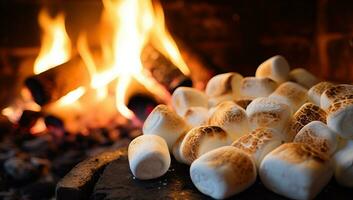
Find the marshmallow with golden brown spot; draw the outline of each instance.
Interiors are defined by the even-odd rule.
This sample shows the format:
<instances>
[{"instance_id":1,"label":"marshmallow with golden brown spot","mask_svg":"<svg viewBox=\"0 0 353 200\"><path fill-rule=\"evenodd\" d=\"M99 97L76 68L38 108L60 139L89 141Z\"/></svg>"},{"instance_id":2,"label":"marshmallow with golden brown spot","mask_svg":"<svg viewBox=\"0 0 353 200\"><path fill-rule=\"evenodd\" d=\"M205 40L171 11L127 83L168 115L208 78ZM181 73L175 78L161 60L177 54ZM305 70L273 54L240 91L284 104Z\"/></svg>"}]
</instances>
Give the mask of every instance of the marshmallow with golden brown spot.
<instances>
[{"instance_id":1,"label":"marshmallow with golden brown spot","mask_svg":"<svg viewBox=\"0 0 353 200\"><path fill-rule=\"evenodd\" d=\"M241 81L240 92L240 98L245 99L254 99L258 97L266 97L270 95L277 87L278 86L276 82L269 78L263 77L260 78L256 77L246 77Z\"/></svg>"},{"instance_id":2,"label":"marshmallow with golden brown spot","mask_svg":"<svg viewBox=\"0 0 353 200\"><path fill-rule=\"evenodd\" d=\"M334 86L334 84L330 82L320 82L310 88L308 92L308 97L310 101L319 106L320 106L321 96L324 91Z\"/></svg>"},{"instance_id":3,"label":"marshmallow with golden brown spot","mask_svg":"<svg viewBox=\"0 0 353 200\"><path fill-rule=\"evenodd\" d=\"M236 147L250 154L253 158L256 164L256 165L258 169L264 157L270 152L274 149L281 145L284 141L283 140L282 134L275 130L270 128L258 128L250 133L245 135L241 137L237 140L232 143L232 146Z\"/></svg>"},{"instance_id":4,"label":"marshmallow with golden brown spot","mask_svg":"<svg viewBox=\"0 0 353 200\"><path fill-rule=\"evenodd\" d=\"M285 82L280 85L269 97L275 99L276 99L290 106L292 110L293 113L297 111L308 99L307 93L307 89L296 83L290 82Z\"/></svg>"},{"instance_id":5,"label":"marshmallow with golden brown spot","mask_svg":"<svg viewBox=\"0 0 353 200\"><path fill-rule=\"evenodd\" d=\"M186 135L183 140L181 144L180 149L181 160L186 164L190 164L196 159L205 153L222 146L230 145L232 141L231 137L221 128L217 126L200 126L202 127L197 127L190 130Z\"/></svg>"},{"instance_id":6,"label":"marshmallow with golden brown spot","mask_svg":"<svg viewBox=\"0 0 353 200\"><path fill-rule=\"evenodd\" d=\"M227 101L220 104L216 107L210 110L208 125L212 125L219 126L223 129L232 137L233 141L243 135L249 132L249 124L247 116L245 110L233 102L231 101Z\"/></svg>"},{"instance_id":7,"label":"marshmallow with golden brown spot","mask_svg":"<svg viewBox=\"0 0 353 200\"><path fill-rule=\"evenodd\" d=\"M291 110L289 106L275 99L268 98L269 97L259 98L252 101L248 106L246 110L247 115L250 123L251 131L257 128L264 127L272 128L276 130L281 133L284 133L284 131L287 127L290 121L291 115Z\"/></svg>"},{"instance_id":8,"label":"marshmallow with golden brown spot","mask_svg":"<svg viewBox=\"0 0 353 200\"><path fill-rule=\"evenodd\" d=\"M267 77L279 83L281 83L287 81L289 76L290 67L287 61L283 56L277 55L276 55L263 62L257 69L256 72L256 77Z\"/></svg>"},{"instance_id":9,"label":"marshmallow with golden brown spot","mask_svg":"<svg viewBox=\"0 0 353 200\"><path fill-rule=\"evenodd\" d=\"M203 107L190 107L186 112L184 116L184 118L189 125L193 127L201 126L202 125L206 123L208 119L208 109Z\"/></svg>"},{"instance_id":10,"label":"marshmallow with golden brown spot","mask_svg":"<svg viewBox=\"0 0 353 200\"><path fill-rule=\"evenodd\" d=\"M190 129L189 125L179 116L165 105L158 105L149 115L145 121L142 130L144 135L157 135L162 137L167 143L170 151L173 145L180 136L184 133Z\"/></svg>"},{"instance_id":11,"label":"marshmallow with golden brown spot","mask_svg":"<svg viewBox=\"0 0 353 200\"><path fill-rule=\"evenodd\" d=\"M295 82L305 87L306 88L311 88L311 87L319 82L318 78L316 77L311 73L305 69L303 68L297 68L290 71L289 75L290 79L290 80Z\"/></svg>"},{"instance_id":12,"label":"marshmallow with golden brown spot","mask_svg":"<svg viewBox=\"0 0 353 200\"><path fill-rule=\"evenodd\" d=\"M321 191L331 178L333 173L332 166L328 155L322 153L304 143L286 143L278 147L267 155L266 155L261 164L259 172L260 178L265 187L274 192L280 195L282 195L288 198L301 200L312 199Z\"/></svg>"},{"instance_id":13,"label":"marshmallow with golden brown spot","mask_svg":"<svg viewBox=\"0 0 353 200\"><path fill-rule=\"evenodd\" d=\"M353 85L343 84L339 84L341 85L336 85L331 87L323 92L320 99L320 105L322 109L327 110L328 110L331 105L339 101L346 99L353 99Z\"/></svg>"},{"instance_id":14,"label":"marshmallow with golden brown spot","mask_svg":"<svg viewBox=\"0 0 353 200\"><path fill-rule=\"evenodd\" d=\"M353 188L353 140L348 140L344 146L336 152L333 158L334 160L334 174L335 178L340 185L347 187Z\"/></svg>"},{"instance_id":15,"label":"marshmallow with golden brown spot","mask_svg":"<svg viewBox=\"0 0 353 200\"><path fill-rule=\"evenodd\" d=\"M230 146L225 146L206 153L192 163L190 171L191 180L198 190L204 194L216 199L223 199L239 193L245 190L255 182L257 174L254 162L248 154L237 148Z\"/></svg>"},{"instance_id":16,"label":"marshmallow with golden brown spot","mask_svg":"<svg viewBox=\"0 0 353 200\"><path fill-rule=\"evenodd\" d=\"M298 143L305 143L309 145L319 151L323 153L328 153L326 154L332 155L336 150L338 143L337 135L330 129L327 125L320 121L313 121L304 126L298 133L295 137L293 142Z\"/></svg>"},{"instance_id":17,"label":"marshmallow with golden brown spot","mask_svg":"<svg viewBox=\"0 0 353 200\"><path fill-rule=\"evenodd\" d=\"M346 99L334 103L330 106L328 110L327 123L328 127L329 127L343 138L348 139L353 139L353 99Z\"/></svg>"},{"instance_id":18,"label":"marshmallow with golden brown spot","mask_svg":"<svg viewBox=\"0 0 353 200\"><path fill-rule=\"evenodd\" d=\"M133 140L129 145L128 150L128 156L129 164L131 171L136 178L143 180L145 180L157 178L165 174L169 168L171 161L169 152L168 147L164 139L156 135L141 135Z\"/></svg>"},{"instance_id":19,"label":"marshmallow with golden brown spot","mask_svg":"<svg viewBox=\"0 0 353 200\"><path fill-rule=\"evenodd\" d=\"M294 114L291 120L291 122L289 126L288 131L289 137L290 135L289 141L291 141L304 126L313 121L320 121L324 123L326 123L326 116L327 118L326 112L316 105L311 103L305 103L305 104L301 106L299 110Z\"/></svg>"},{"instance_id":20,"label":"marshmallow with golden brown spot","mask_svg":"<svg viewBox=\"0 0 353 200\"><path fill-rule=\"evenodd\" d=\"M234 72L229 72L231 73L226 73L217 75L210 79L206 86L205 92L208 97L213 98L219 98L227 96L231 98L225 98L231 100L237 98L239 95L240 83L243 78L243 76L239 74Z\"/></svg>"},{"instance_id":21,"label":"marshmallow with golden brown spot","mask_svg":"<svg viewBox=\"0 0 353 200\"><path fill-rule=\"evenodd\" d=\"M208 106L208 99L207 95L203 93L203 92L193 88L187 87L179 87L173 92L172 97L172 105L174 109L179 116L184 116L188 108L193 107L203 107L207 108Z\"/></svg>"}]
</instances>

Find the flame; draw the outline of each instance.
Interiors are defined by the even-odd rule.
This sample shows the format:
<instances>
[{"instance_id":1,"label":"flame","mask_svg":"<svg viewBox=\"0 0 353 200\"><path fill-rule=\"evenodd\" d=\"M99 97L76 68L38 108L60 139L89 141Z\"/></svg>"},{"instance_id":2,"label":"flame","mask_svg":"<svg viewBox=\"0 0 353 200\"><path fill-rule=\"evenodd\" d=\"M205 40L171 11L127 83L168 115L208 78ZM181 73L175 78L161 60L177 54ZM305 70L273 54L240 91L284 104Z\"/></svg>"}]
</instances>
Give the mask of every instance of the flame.
<instances>
[{"instance_id":1,"label":"flame","mask_svg":"<svg viewBox=\"0 0 353 200\"><path fill-rule=\"evenodd\" d=\"M80 87L70 92L64 96L59 99L56 103L58 103L60 105L69 105L73 103L79 99L85 92L85 88L84 87Z\"/></svg>"},{"instance_id":2,"label":"flame","mask_svg":"<svg viewBox=\"0 0 353 200\"><path fill-rule=\"evenodd\" d=\"M36 60L34 66L34 73L38 74L52 68L65 62L69 60L71 53L71 43L65 29L65 18L63 13L58 14L55 18L51 18L46 10L41 10L39 14L39 24L43 32L42 41L42 45L38 56Z\"/></svg>"}]
</instances>

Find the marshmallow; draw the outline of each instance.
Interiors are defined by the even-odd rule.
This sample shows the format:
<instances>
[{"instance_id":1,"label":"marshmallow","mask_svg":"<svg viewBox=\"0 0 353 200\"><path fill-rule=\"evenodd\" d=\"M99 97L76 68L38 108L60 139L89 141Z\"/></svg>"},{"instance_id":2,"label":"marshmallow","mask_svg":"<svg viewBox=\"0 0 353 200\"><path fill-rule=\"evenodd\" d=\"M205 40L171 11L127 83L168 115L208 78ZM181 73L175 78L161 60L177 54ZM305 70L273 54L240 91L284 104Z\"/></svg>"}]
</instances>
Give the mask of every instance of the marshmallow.
<instances>
[{"instance_id":1,"label":"marshmallow","mask_svg":"<svg viewBox=\"0 0 353 200\"><path fill-rule=\"evenodd\" d=\"M128 150L128 156L129 164L131 171L136 178L143 180L145 180L157 178L165 174L169 168L171 161L170 156L167 145L163 138L156 135L141 135L133 140L129 145Z\"/></svg>"},{"instance_id":2,"label":"marshmallow","mask_svg":"<svg viewBox=\"0 0 353 200\"><path fill-rule=\"evenodd\" d=\"M340 185L352 188L353 186L353 164L352 166L353 160L353 141L351 140L347 141L346 145L341 149L337 151L333 158L334 158L334 174L335 178Z\"/></svg>"},{"instance_id":3,"label":"marshmallow","mask_svg":"<svg viewBox=\"0 0 353 200\"><path fill-rule=\"evenodd\" d=\"M207 109L203 107L189 107L184 116L184 118L188 123L191 127L195 127L200 126L207 122L208 118L208 109Z\"/></svg>"},{"instance_id":4,"label":"marshmallow","mask_svg":"<svg viewBox=\"0 0 353 200\"><path fill-rule=\"evenodd\" d=\"M208 99L207 95L203 93L203 92L193 88L185 87L179 87L173 92L172 97L172 105L174 109L179 116L184 116L188 108L193 107L203 107L207 108L208 106Z\"/></svg>"},{"instance_id":5,"label":"marshmallow","mask_svg":"<svg viewBox=\"0 0 353 200\"><path fill-rule=\"evenodd\" d=\"M338 145L338 140L336 135L327 125L320 121L313 121L304 126L298 133L295 137L293 142L298 143L305 143L316 149L318 151L331 155L335 152Z\"/></svg>"},{"instance_id":6,"label":"marshmallow","mask_svg":"<svg viewBox=\"0 0 353 200\"><path fill-rule=\"evenodd\" d=\"M344 84L340 84L340 85L333 86L326 90L322 93L320 101L320 105L322 109L327 110L332 104L345 99L353 99L353 85Z\"/></svg>"},{"instance_id":7,"label":"marshmallow","mask_svg":"<svg viewBox=\"0 0 353 200\"><path fill-rule=\"evenodd\" d=\"M289 72L290 68L288 62L283 56L277 55L273 57L272 57L265 61L257 68L256 73L256 77L262 78L263 77L267 77L279 83L280 83L284 82L288 80Z\"/></svg>"},{"instance_id":8,"label":"marshmallow","mask_svg":"<svg viewBox=\"0 0 353 200\"><path fill-rule=\"evenodd\" d=\"M216 149L205 154L193 162L190 168L190 172L191 180L198 190L204 194L216 199L223 199L239 193L251 186L255 181L257 176L256 169L254 162L249 155L241 150L231 146L227 146Z\"/></svg>"},{"instance_id":9,"label":"marshmallow","mask_svg":"<svg viewBox=\"0 0 353 200\"><path fill-rule=\"evenodd\" d=\"M203 154L207 152L222 146L230 145L232 141L228 134L221 128L217 126L203 126L197 127L192 129L187 133L182 142L180 148L180 152L181 160L186 164L191 164L192 162Z\"/></svg>"},{"instance_id":10,"label":"marshmallow","mask_svg":"<svg viewBox=\"0 0 353 200\"><path fill-rule=\"evenodd\" d=\"M230 97L235 99L239 95L240 83L243 78L243 76L237 73L233 72L229 73L226 73L217 75L210 79L206 86L205 91L206 95L211 98L226 96L230 96Z\"/></svg>"},{"instance_id":11,"label":"marshmallow","mask_svg":"<svg viewBox=\"0 0 353 200\"><path fill-rule=\"evenodd\" d=\"M266 97L270 95L277 87L277 83L271 79L265 77L261 78L255 77L246 77L241 81L240 92L240 98L245 99L254 99L258 97Z\"/></svg>"},{"instance_id":12,"label":"marshmallow","mask_svg":"<svg viewBox=\"0 0 353 200\"><path fill-rule=\"evenodd\" d=\"M158 105L150 114L145 121L142 130L143 134L148 135L157 135L162 137L167 143L170 151L173 145L179 137L190 129L189 125L179 116L165 105Z\"/></svg>"},{"instance_id":13,"label":"marshmallow","mask_svg":"<svg viewBox=\"0 0 353 200\"><path fill-rule=\"evenodd\" d=\"M311 87L319 82L317 78L311 73L305 69L303 68L295 68L297 69L293 69L289 74L290 80L291 80L305 87L306 88L311 88Z\"/></svg>"},{"instance_id":14,"label":"marshmallow","mask_svg":"<svg viewBox=\"0 0 353 200\"><path fill-rule=\"evenodd\" d=\"M334 86L334 84L329 82L320 82L309 89L308 93L308 97L310 101L319 106L320 106L321 96L323 92L333 86Z\"/></svg>"},{"instance_id":15,"label":"marshmallow","mask_svg":"<svg viewBox=\"0 0 353 200\"><path fill-rule=\"evenodd\" d=\"M291 115L291 110L289 106L280 102L275 99L268 98L267 96L263 98L258 98L252 101L247 108L246 111L250 124L251 130L262 127L266 127L275 129L282 134L287 127L290 121Z\"/></svg>"},{"instance_id":16,"label":"marshmallow","mask_svg":"<svg viewBox=\"0 0 353 200\"><path fill-rule=\"evenodd\" d=\"M301 106L299 110L293 115L288 131L290 142L304 126L313 121L320 121L324 123L326 123L326 112L316 105L311 103L306 103L302 106Z\"/></svg>"},{"instance_id":17,"label":"marshmallow","mask_svg":"<svg viewBox=\"0 0 353 200\"><path fill-rule=\"evenodd\" d=\"M330 106L328 110L327 123L328 126L342 137L346 139L353 139L353 99L346 99L334 103Z\"/></svg>"},{"instance_id":18,"label":"marshmallow","mask_svg":"<svg viewBox=\"0 0 353 200\"><path fill-rule=\"evenodd\" d=\"M214 107L223 102L228 101L234 101L234 99L233 95L229 95L231 94L227 95L224 95L222 96L209 98L208 103L208 107L210 108Z\"/></svg>"},{"instance_id":19,"label":"marshmallow","mask_svg":"<svg viewBox=\"0 0 353 200\"><path fill-rule=\"evenodd\" d=\"M253 101L250 99L238 99L240 100L236 100L235 103L244 109L248 108L246 107Z\"/></svg>"},{"instance_id":20,"label":"marshmallow","mask_svg":"<svg viewBox=\"0 0 353 200\"><path fill-rule=\"evenodd\" d=\"M231 101L227 101L220 104L216 107L214 109L210 109L210 113L208 123L208 125L212 125L219 126L227 132L232 138L234 140L245 134L249 132L249 124L247 116L245 110L233 102Z\"/></svg>"},{"instance_id":21,"label":"marshmallow","mask_svg":"<svg viewBox=\"0 0 353 200\"><path fill-rule=\"evenodd\" d=\"M307 95L307 90L299 84L291 82L285 82L280 85L275 91L275 92L270 95L270 98L273 98L278 100L288 105L292 108L292 112L294 113L298 108L306 102L308 98Z\"/></svg>"},{"instance_id":22,"label":"marshmallow","mask_svg":"<svg viewBox=\"0 0 353 200\"><path fill-rule=\"evenodd\" d=\"M250 133L245 135L241 137L237 140L232 143L232 146L236 147L250 154L253 158L256 164L256 167L259 168L260 164L265 156L274 149L281 145L283 143L283 139L282 135L275 130L274 129L266 128L258 128Z\"/></svg>"},{"instance_id":23,"label":"marshmallow","mask_svg":"<svg viewBox=\"0 0 353 200\"><path fill-rule=\"evenodd\" d=\"M318 151L306 144L300 143L287 143L280 146L268 154L263 160L260 166L259 174L262 182L267 188L276 193L291 199L313 199L323 188L327 184L331 178L333 173L332 166L328 156Z\"/></svg>"},{"instance_id":24,"label":"marshmallow","mask_svg":"<svg viewBox=\"0 0 353 200\"><path fill-rule=\"evenodd\" d=\"M181 144L186 135L186 133L185 133L181 135L177 140L172 147L172 153L174 157L178 162L182 163L184 162L182 158L180 150Z\"/></svg>"}]
</instances>

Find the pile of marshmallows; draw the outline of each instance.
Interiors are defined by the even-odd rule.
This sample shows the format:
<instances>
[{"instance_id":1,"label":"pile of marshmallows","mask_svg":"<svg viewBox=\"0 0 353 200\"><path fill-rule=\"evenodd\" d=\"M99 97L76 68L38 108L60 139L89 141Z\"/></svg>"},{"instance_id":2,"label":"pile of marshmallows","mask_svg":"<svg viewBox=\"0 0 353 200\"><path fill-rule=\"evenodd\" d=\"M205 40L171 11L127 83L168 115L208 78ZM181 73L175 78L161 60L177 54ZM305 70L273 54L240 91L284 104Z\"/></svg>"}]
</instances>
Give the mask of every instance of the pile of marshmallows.
<instances>
[{"instance_id":1,"label":"pile of marshmallows","mask_svg":"<svg viewBox=\"0 0 353 200\"><path fill-rule=\"evenodd\" d=\"M172 96L172 109L165 105L159 105L151 113L146 120L143 127L143 135L136 138L129 144L128 155L130 168L134 176L143 180L156 178L161 176L167 172L171 161L170 152L177 161L190 165L190 175L193 183L199 191L216 199L223 199L243 191L254 183L258 174L263 184L270 190L276 193L292 199L312 199L321 191L334 175L338 183L347 187L353 187L353 85L324 82L319 82L316 77L304 69L298 68L291 71L288 63L283 56L274 56L263 63L258 67L255 77L243 77L237 73L227 73L214 76L208 83L204 92L192 88L184 87L177 88Z\"/></svg>"}]
</instances>

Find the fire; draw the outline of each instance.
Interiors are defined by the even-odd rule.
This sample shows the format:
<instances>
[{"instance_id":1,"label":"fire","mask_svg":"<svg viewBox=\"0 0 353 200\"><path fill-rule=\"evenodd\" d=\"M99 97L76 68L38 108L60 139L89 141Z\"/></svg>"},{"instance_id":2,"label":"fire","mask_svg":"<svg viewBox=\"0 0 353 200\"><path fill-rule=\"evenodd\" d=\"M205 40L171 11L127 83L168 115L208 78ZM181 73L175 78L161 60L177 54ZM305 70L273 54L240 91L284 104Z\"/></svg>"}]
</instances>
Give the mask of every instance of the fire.
<instances>
[{"instance_id":1,"label":"fire","mask_svg":"<svg viewBox=\"0 0 353 200\"><path fill-rule=\"evenodd\" d=\"M78 88L70 92L66 95L59 99L57 103L59 103L61 105L68 105L73 103L79 99L85 92L85 88L81 86L81 87Z\"/></svg>"},{"instance_id":2,"label":"fire","mask_svg":"<svg viewBox=\"0 0 353 200\"><path fill-rule=\"evenodd\" d=\"M42 41L42 45L38 56L35 62L34 67L34 73L37 74L52 68L69 60L71 53L71 43L65 29L65 18L63 13L58 14L55 18L51 18L46 10L42 10L39 14L39 19L38 17L39 24L43 32Z\"/></svg>"}]
</instances>

